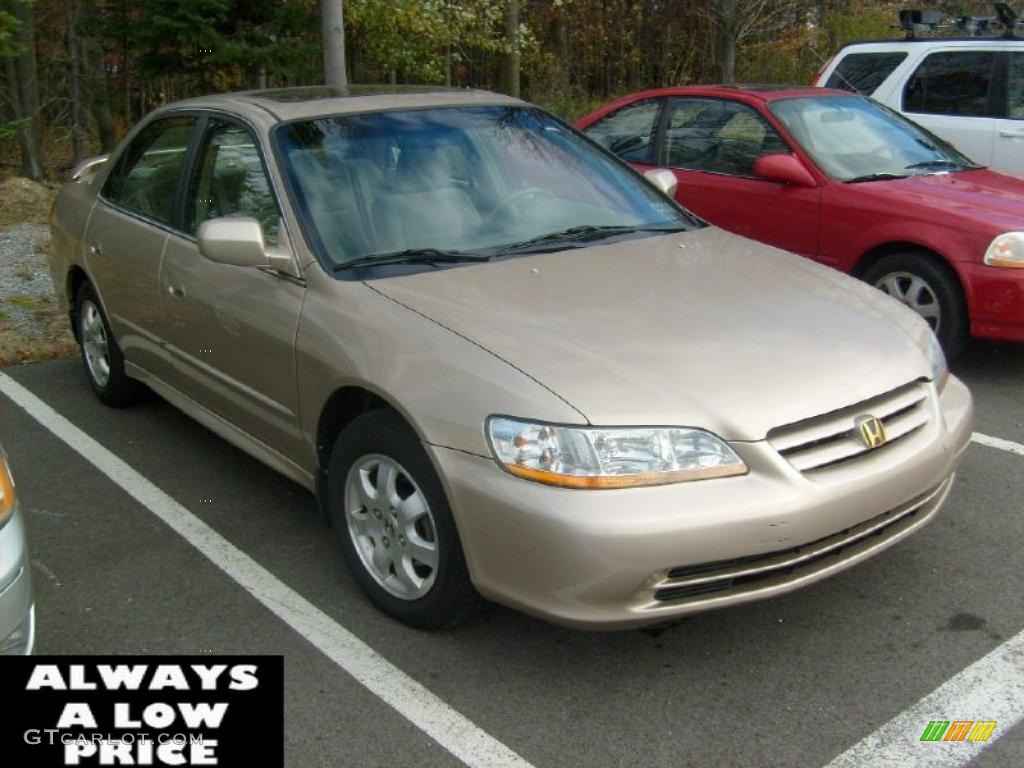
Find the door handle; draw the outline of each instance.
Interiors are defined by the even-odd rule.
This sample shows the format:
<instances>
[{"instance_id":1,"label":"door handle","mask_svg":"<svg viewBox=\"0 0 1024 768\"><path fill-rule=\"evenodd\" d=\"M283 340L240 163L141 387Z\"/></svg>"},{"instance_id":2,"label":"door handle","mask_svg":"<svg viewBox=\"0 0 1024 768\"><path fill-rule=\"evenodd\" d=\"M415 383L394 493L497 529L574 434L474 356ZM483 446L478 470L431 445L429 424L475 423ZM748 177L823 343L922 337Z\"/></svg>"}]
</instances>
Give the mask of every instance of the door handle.
<instances>
[{"instance_id":1,"label":"door handle","mask_svg":"<svg viewBox=\"0 0 1024 768\"><path fill-rule=\"evenodd\" d=\"M185 297L185 289L173 286L168 286L168 292L172 297L181 299Z\"/></svg>"},{"instance_id":2,"label":"door handle","mask_svg":"<svg viewBox=\"0 0 1024 768\"><path fill-rule=\"evenodd\" d=\"M1000 131L1000 136L1006 138L1024 138L1024 132L1020 131Z\"/></svg>"}]
</instances>

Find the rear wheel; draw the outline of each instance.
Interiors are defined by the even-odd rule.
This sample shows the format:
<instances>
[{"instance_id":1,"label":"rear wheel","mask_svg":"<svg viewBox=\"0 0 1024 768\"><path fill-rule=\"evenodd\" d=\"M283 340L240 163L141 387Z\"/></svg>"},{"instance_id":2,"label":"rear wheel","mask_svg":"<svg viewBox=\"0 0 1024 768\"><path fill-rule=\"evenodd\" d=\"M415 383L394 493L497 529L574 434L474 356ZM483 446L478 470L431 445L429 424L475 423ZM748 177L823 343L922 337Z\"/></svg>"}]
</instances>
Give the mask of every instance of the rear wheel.
<instances>
[{"instance_id":1,"label":"rear wheel","mask_svg":"<svg viewBox=\"0 0 1024 768\"><path fill-rule=\"evenodd\" d=\"M125 371L124 359L111 330L93 286L86 281L80 287L77 295L75 316L82 358L89 382L95 394L104 404L114 407L122 407L136 402L141 394L141 384L128 377Z\"/></svg>"},{"instance_id":2,"label":"rear wheel","mask_svg":"<svg viewBox=\"0 0 1024 768\"><path fill-rule=\"evenodd\" d=\"M943 263L920 253L907 252L888 255L870 267L863 275L864 280L915 311L925 320L936 334L948 357L952 359L961 352L969 336L968 316L962 290L955 273Z\"/></svg>"},{"instance_id":3,"label":"rear wheel","mask_svg":"<svg viewBox=\"0 0 1024 768\"><path fill-rule=\"evenodd\" d=\"M423 629L442 629L465 621L481 601L469 578L456 526L442 486L417 436L394 411L382 408L358 417L339 435L328 464L327 494L331 520L340 541L349 569L359 586L379 609L404 623Z\"/></svg>"}]
</instances>

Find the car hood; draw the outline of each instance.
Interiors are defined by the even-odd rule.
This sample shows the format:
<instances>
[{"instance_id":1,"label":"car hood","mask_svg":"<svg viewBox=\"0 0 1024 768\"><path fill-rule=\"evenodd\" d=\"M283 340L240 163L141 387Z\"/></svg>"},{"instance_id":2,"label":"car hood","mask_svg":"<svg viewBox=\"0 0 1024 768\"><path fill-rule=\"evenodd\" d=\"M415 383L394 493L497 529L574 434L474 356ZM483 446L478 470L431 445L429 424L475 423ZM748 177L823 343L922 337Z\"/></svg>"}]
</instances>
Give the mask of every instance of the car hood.
<instances>
[{"instance_id":1,"label":"car hood","mask_svg":"<svg viewBox=\"0 0 1024 768\"><path fill-rule=\"evenodd\" d=\"M702 427L731 440L763 440L769 429L861 401L931 373L923 349L930 330L917 316L882 293L830 269L709 226L696 231L624 240L609 244L370 281L371 288L495 354L563 398L594 425L669 425Z\"/></svg>"},{"instance_id":2,"label":"car hood","mask_svg":"<svg viewBox=\"0 0 1024 768\"><path fill-rule=\"evenodd\" d=\"M1024 179L1002 174L984 169L945 174L931 174L880 182L869 182L856 185L866 194L891 200L893 205L904 209L908 203L916 203L938 209L936 214L943 217L959 215L990 224L1002 231L1024 228Z\"/></svg>"}]
</instances>

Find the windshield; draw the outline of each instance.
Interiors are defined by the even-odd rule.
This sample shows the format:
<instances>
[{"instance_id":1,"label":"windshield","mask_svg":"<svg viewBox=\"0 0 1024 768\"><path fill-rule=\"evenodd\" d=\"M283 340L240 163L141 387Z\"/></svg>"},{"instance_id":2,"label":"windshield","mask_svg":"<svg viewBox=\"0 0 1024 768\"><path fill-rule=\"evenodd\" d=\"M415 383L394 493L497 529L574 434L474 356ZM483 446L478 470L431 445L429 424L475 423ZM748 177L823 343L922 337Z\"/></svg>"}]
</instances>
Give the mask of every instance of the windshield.
<instances>
[{"instance_id":1,"label":"windshield","mask_svg":"<svg viewBox=\"0 0 1024 768\"><path fill-rule=\"evenodd\" d=\"M839 181L867 180L874 177L889 178L940 172L958 171L978 167L946 143L905 118L863 97L852 95L786 99L769 102L770 109L826 174Z\"/></svg>"},{"instance_id":2,"label":"windshield","mask_svg":"<svg viewBox=\"0 0 1024 768\"><path fill-rule=\"evenodd\" d=\"M547 114L527 107L448 107L319 118L285 125L276 134L299 212L315 246L334 268L349 263L372 263L372 257L424 251L495 254L558 233L609 228L690 228L700 224L617 161Z\"/></svg>"}]
</instances>

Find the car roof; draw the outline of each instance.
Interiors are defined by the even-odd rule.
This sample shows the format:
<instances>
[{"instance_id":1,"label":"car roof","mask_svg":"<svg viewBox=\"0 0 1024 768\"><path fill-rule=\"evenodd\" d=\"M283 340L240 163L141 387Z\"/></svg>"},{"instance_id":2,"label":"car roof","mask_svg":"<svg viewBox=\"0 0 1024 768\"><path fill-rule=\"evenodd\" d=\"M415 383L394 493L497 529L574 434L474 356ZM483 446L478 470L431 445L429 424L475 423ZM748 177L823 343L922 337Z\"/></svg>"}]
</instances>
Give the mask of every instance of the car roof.
<instances>
[{"instance_id":1,"label":"car roof","mask_svg":"<svg viewBox=\"0 0 1024 768\"><path fill-rule=\"evenodd\" d=\"M841 46L838 53L850 48L861 46L887 46L896 47L900 46L951 45L955 47L965 47L995 45L1001 46L1019 44L1024 44L1024 38L1010 37L976 37L930 37L867 39L848 42Z\"/></svg>"},{"instance_id":2,"label":"car roof","mask_svg":"<svg viewBox=\"0 0 1024 768\"><path fill-rule=\"evenodd\" d=\"M831 95L852 95L846 90L822 88L806 85L770 84L739 84L733 85L713 84L696 86L677 86L654 89L628 95L618 101L627 102L643 98L653 98L667 96L702 96L729 97L742 96L748 100L765 102L783 99L802 97L817 97Z\"/></svg>"},{"instance_id":3,"label":"car roof","mask_svg":"<svg viewBox=\"0 0 1024 768\"><path fill-rule=\"evenodd\" d=\"M482 90L419 86L359 85L344 86L314 86L244 91L215 94L183 100L162 106L160 112L175 109L218 109L241 114L265 121L269 115L277 122L328 115L389 110L453 106L524 105L522 100Z\"/></svg>"}]
</instances>

